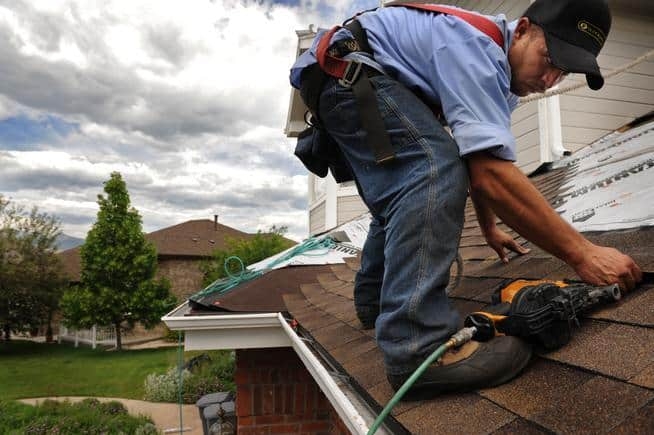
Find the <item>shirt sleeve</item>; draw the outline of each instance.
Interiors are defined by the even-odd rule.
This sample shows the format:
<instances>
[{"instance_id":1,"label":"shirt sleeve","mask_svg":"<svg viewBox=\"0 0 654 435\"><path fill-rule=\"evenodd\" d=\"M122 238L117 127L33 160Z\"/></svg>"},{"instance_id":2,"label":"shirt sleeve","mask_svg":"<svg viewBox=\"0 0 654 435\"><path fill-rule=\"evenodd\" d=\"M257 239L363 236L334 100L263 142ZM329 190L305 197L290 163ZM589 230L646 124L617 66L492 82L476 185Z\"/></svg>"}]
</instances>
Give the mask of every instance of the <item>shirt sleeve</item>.
<instances>
[{"instance_id":1,"label":"shirt sleeve","mask_svg":"<svg viewBox=\"0 0 654 435\"><path fill-rule=\"evenodd\" d=\"M442 34L433 36L434 54L431 61L432 73L439 79L431 81L440 99L444 115L449 124L462 156L478 151L487 150L500 159L516 161L516 146L515 139L510 129L513 95L510 91L510 71L506 54L490 39L471 27L466 23L451 21L459 19L452 17L444 17L452 26L464 31L450 32L451 37L443 38Z\"/></svg>"}]
</instances>

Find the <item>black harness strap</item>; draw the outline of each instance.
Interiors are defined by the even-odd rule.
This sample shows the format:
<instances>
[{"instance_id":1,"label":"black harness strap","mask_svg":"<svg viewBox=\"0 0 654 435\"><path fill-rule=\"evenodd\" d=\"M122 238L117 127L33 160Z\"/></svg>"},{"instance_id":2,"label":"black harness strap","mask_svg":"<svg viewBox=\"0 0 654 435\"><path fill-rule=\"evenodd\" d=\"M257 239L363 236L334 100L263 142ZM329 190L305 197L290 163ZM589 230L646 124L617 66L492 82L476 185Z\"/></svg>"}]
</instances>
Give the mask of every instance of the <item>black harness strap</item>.
<instances>
[{"instance_id":1,"label":"black harness strap","mask_svg":"<svg viewBox=\"0 0 654 435\"><path fill-rule=\"evenodd\" d=\"M367 146L374 152L376 163L380 164L391 161L395 156L389 136L377 105L376 93L369 79L370 76L380 74L372 68L358 62L350 63L345 76L339 81L343 85L350 85L354 94L361 120L362 127L366 134ZM365 31L357 19L344 26L350 30L362 51L372 55L372 50L369 45ZM347 78L347 74L353 67L356 68L351 79Z\"/></svg>"}]
</instances>

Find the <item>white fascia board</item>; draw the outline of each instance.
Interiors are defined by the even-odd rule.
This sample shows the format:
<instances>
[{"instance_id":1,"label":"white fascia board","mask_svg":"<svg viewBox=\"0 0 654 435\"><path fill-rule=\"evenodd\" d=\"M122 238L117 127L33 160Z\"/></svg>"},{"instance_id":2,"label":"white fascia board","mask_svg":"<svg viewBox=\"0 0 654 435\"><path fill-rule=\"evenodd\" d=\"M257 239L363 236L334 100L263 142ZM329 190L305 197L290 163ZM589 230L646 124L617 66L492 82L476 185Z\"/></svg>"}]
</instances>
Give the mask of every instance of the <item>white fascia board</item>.
<instances>
[{"instance_id":1,"label":"white fascia board","mask_svg":"<svg viewBox=\"0 0 654 435\"><path fill-rule=\"evenodd\" d=\"M279 326L278 321L275 326L271 327L244 328L187 330L184 336L185 346L185 350L213 350L222 349L226 350L241 349L262 349L269 348L290 347L291 343L285 332Z\"/></svg>"},{"instance_id":2,"label":"white fascia board","mask_svg":"<svg viewBox=\"0 0 654 435\"><path fill-rule=\"evenodd\" d=\"M189 309L185 302L162 318L170 330L185 331L185 350L245 349L280 347L290 347L290 342L287 335L281 327L276 313L240 314L207 315L189 316L185 315Z\"/></svg>"}]
</instances>

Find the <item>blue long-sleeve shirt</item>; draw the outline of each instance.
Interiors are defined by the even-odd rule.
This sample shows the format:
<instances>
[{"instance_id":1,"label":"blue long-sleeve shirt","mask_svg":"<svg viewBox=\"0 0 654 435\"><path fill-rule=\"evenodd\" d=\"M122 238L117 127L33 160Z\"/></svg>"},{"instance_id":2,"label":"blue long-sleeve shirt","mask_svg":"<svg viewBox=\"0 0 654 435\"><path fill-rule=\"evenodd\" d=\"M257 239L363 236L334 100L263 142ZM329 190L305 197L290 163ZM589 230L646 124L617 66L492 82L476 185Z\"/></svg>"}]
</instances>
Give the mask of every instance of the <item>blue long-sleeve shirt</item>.
<instances>
[{"instance_id":1,"label":"blue long-sleeve shirt","mask_svg":"<svg viewBox=\"0 0 654 435\"><path fill-rule=\"evenodd\" d=\"M369 44L374 53L374 60L360 53L354 53L347 56L381 69L408 87L419 90L429 103L440 105L462 156L486 149L500 159L516 161L516 144L510 129L510 115L517 104L519 98L510 91L511 73L507 53L517 22L508 22L503 15L487 17L496 23L504 36L504 47L500 47L486 35L466 22L453 16L399 7L387 7L360 15L358 19L366 32ZM300 75L303 68L316 62L315 53L324 30L318 33L311 48L298 58L291 70L291 84L297 89L300 85ZM334 36L332 42L353 37L347 29L340 29Z\"/></svg>"}]
</instances>

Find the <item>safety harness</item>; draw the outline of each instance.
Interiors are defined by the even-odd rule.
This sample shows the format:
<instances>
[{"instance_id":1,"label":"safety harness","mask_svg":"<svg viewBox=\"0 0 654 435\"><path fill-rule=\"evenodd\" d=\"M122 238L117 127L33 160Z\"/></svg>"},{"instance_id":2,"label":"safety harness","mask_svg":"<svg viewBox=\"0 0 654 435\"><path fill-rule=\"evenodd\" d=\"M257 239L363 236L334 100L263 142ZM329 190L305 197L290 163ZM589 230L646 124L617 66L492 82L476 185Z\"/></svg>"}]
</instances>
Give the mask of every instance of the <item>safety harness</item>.
<instances>
[{"instance_id":1,"label":"safety harness","mask_svg":"<svg viewBox=\"0 0 654 435\"><path fill-rule=\"evenodd\" d=\"M389 137L378 109L374 90L369 80L370 75L381 74L372 68L356 60L346 60L332 54L330 50L330 43L333 36L342 26L335 26L324 35L319 42L316 54L319 68L315 66L307 67L302 79L302 96L313 117L313 123L318 128L320 123L318 116L319 97L327 77L331 76L337 78L341 85L352 89L361 117L361 125L366 134L366 141L369 148L373 150L377 164L382 164L390 161L395 157ZM434 13L452 15L462 19L488 36L503 50L504 38L499 28L493 21L478 14L455 8L431 4L395 3L386 7L403 7L428 11ZM350 30L361 51L373 56L373 52L368 44L365 31L355 18L344 26ZM438 112L439 108L432 111Z\"/></svg>"}]
</instances>

